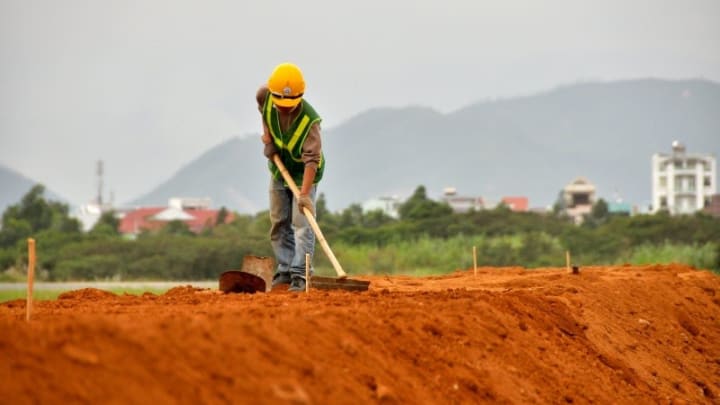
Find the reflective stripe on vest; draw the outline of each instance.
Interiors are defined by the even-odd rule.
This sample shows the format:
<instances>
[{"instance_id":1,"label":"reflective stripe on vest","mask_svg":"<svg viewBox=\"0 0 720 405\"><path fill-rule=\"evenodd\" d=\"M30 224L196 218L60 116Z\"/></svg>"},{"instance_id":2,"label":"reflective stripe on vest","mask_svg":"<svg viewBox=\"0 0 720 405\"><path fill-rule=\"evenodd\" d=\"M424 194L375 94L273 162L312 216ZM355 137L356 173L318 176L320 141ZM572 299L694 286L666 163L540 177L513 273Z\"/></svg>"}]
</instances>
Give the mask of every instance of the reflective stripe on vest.
<instances>
[{"instance_id":1,"label":"reflective stripe on vest","mask_svg":"<svg viewBox=\"0 0 720 405\"><path fill-rule=\"evenodd\" d=\"M292 177L301 182L304 169L304 163L302 159L302 148L311 128L315 123L319 123L321 119L309 103L303 99L297 108L301 108L300 112L290 125L285 133L281 129L279 118L279 112L273 106L270 95L267 93L263 109L263 119L269 130L272 139L278 150L281 159L286 166ZM316 174L316 182L318 182L322 176L324 163L324 156L322 153ZM270 161L270 169L274 177L278 178L279 174L274 164Z\"/></svg>"}]
</instances>

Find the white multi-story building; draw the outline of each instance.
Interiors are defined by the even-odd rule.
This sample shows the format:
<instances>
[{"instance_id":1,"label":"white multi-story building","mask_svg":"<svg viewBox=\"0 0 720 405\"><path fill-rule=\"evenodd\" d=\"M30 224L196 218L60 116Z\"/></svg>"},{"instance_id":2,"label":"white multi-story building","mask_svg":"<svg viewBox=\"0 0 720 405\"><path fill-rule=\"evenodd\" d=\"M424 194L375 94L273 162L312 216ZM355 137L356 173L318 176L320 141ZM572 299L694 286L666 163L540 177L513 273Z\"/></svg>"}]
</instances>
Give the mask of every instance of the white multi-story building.
<instances>
[{"instance_id":1,"label":"white multi-story building","mask_svg":"<svg viewBox=\"0 0 720 405\"><path fill-rule=\"evenodd\" d=\"M579 224L583 223L585 216L590 214L596 201L596 186L583 177L578 177L569 184L565 186L559 195L558 203L562 211L574 220L575 224Z\"/></svg>"},{"instance_id":2,"label":"white multi-story building","mask_svg":"<svg viewBox=\"0 0 720 405\"><path fill-rule=\"evenodd\" d=\"M689 214L700 210L709 205L712 197L716 192L717 185L716 168L716 157L711 154L687 153L685 146L674 140L671 154L657 153L652 156L652 209L654 213L664 209L673 214Z\"/></svg>"},{"instance_id":3,"label":"white multi-story building","mask_svg":"<svg viewBox=\"0 0 720 405\"><path fill-rule=\"evenodd\" d=\"M447 203L455 213L466 213L472 210L477 211L484 209L484 202L481 197L467 196L459 196L456 189L453 187L444 188L443 201Z\"/></svg>"},{"instance_id":4,"label":"white multi-story building","mask_svg":"<svg viewBox=\"0 0 720 405\"><path fill-rule=\"evenodd\" d=\"M399 208L401 204L400 198L397 196L385 196L366 201L362 205L362 209L365 214L372 211L379 210L385 214L395 219L399 218Z\"/></svg>"}]
</instances>

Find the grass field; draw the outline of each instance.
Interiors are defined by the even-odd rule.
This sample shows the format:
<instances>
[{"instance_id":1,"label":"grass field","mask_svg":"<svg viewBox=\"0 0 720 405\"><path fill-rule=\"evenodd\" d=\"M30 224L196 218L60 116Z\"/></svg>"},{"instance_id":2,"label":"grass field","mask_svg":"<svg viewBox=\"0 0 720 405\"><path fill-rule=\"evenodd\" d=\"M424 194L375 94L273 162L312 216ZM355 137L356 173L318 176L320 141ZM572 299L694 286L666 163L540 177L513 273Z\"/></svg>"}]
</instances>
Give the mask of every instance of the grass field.
<instances>
[{"instance_id":1,"label":"grass field","mask_svg":"<svg viewBox=\"0 0 720 405\"><path fill-rule=\"evenodd\" d=\"M149 292L155 294L164 294L169 288L111 288L106 290L118 294L123 294L140 295L146 292ZM33 291L33 300L54 300L61 294L71 290L53 289L42 289ZM0 303L3 302L18 299L26 299L26 291L22 290L0 290Z\"/></svg>"}]
</instances>

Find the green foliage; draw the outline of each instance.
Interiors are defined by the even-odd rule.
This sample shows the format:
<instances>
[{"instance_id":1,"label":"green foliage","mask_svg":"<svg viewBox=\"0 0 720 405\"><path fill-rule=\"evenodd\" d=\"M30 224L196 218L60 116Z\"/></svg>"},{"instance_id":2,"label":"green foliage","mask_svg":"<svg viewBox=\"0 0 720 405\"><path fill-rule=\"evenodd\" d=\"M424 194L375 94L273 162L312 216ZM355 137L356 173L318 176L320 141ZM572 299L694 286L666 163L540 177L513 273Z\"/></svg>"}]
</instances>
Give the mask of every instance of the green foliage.
<instances>
[{"instance_id":1,"label":"green foliage","mask_svg":"<svg viewBox=\"0 0 720 405\"><path fill-rule=\"evenodd\" d=\"M16 259L17 261L18 254L12 249L0 249L0 274L4 269L8 269L14 266Z\"/></svg>"},{"instance_id":2,"label":"green foliage","mask_svg":"<svg viewBox=\"0 0 720 405\"><path fill-rule=\"evenodd\" d=\"M593 205L590 215L585 215L585 220L582 226L594 228L606 222L610 215L608 205L606 201L601 198Z\"/></svg>"},{"instance_id":3,"label":"green foliage","mask_svg":"<svg viewBox=\"0 0 720 405\"><path fill-rule=\"evenodd\" d=\"M220 208L220 209L217 216L215 225L219 225L224 224L227 219L228 213L228 211L224 206Z\"/></svg>"},{"instance_id":4,"label":"green foliage","mask_svg":"<svg viewBox=\"0 0 720 405\"><path fill-rule=\"evenodd\" d=\"M63 233L74 234L79 234L81 227L79 222L68 215L69 209L66 204L46 200L43 195L45 190L44 185L38 184L22 197L20 203L8 207L2 215L2 222L3 226L0 230L0 248L10 248L26 238L43 231L52 229Z\"/></svg>"},{"instance_id":5,"label":"green foliage","mask_svg":"<svg viewBox=\"0 0 720 405\"><path fill-rule=\"evenodd\" d=\"M114 211L110 211L108 212L104 212L90 231L89 234L95 237L113 237L119 235L118 227L119 225L119 221Z\"/></svg>"},{"instance_id":6,"label":"green foliage","mask_svg":"<svg viewBox=\"0 0 720 405\"><path fill-rule=\"evenodd\" d=\"M363 219L363 214L361 206L358 204L353 204L349 206L349 207L342 211L338 222L339 226L345 228L345 227L358 226L362 225Z\"/></svg>"},{"instance_id":7,"label":"green foliage","mask_svg":"<svg viewBox=\"0 0 720 405\"><path fill-rule=\"evenodd\" d=\"M392 274L397 273L429 274L469 268L472 264L472 247L477 246L479 266L521 266L529 268L564 265L564 251L570 250L575 264L653 263L682 262L701 268L720 270L720 221L707 215L673 216L665 214L629 217L609 215L601 199L595 206L585 225L577 227L566 219L551 214L515 213L506 207L454 215L447 205L429 200L422 185L400 209L401 219L391 218L379 211L365 212L356 203L337 213L328 212L324 195L320 194L316 207L321 228L344 267L352 273ZM256 215L233 215L233 222L226 224L220 221L200 235L193 234L181 221L170 222L163 230L143 234L136 240L126 240L117 233L117 217L107 212L89 233L81 234L78 223L67 216L67 206L44 200L40 186L32 189L19 204L10 207L3 215L3 227L0 231L0 270L14 269L4 274L23 275L27 259L26 237L36 237L38 250L38 278L52 280L183 280L216 279L221 272L240 267L244 255L273 256L269 241L270 220L267 210ZM321 274L332 274L332 267L318 246L315 257L315 266Z\"/></svg>"},{"instance_id":8,"label":"green foliage","mask_svg":"<svg viewBox=\"0 0 720 405\"><path fill-rule=\"evenodd\" d=\"M8 217L3 219L2 229L0 231L0 247L4 247L6 248L14 245L19 241L29 237L33 232L31 224L25 220L13 217Z\"/></svg>"},{"instance_id":9,"label":"green foliage","mask_svg":"<svg viewBox=\"0 0 720 405\"><path fill-rule=\"evenodd\" d=\"M30 225L30 229L34 231L50 228L53 220L53 212L49 204L43 196L45 189L43 185L37 184L30 191L23 196L19 204L8 207L3 215L3 223L12 218L18 220L25 221Z\"/></svg>"},{"instance_id":10,"label":"green foliage","mask_svg":"<svg viewBox=\"0 0 720 405\"><path fill-rule=\"evenodd\" d=\"M660 245L643 244L635 249L629 259L630 262L635 264L674 263L682 263L687 264L699 269L718 269L718 263L720 251L720 244L707 243L700 245L680 245L669 243L664 243Z\"/></svg>"},{"instance_id":11,"label":"green foliage","mask_svg":"<svg viewBox=\"0 0 720 405\"><path fill-rule=\"evenodd\" d=\"M609 211L607 202L601 198L592 206L591 216L593 219L600 220L606 220L609 215Z\"/></svg>"},{"instance_id":12,"label":"green foliage","mask_svg":"<svg viewBox=\"0 0 720 405\"><path fill-rule=\"evenodd\" d=\"M70 258L60 262L55 270L52 277L57 280L108 280L116 278L120 279L120 274L122 270L122 260L116 255L88 255Z\"/></svg>"},{"instance_id":13,"label":"green foliage","mask_svg":"<svg viewBox=\"0 0 720 405\"><path fill-rule=\"evenodd\" d=\"M175 234L150 236L134 241L123 240L119 238L102 240L87 240L67 245L57 259L57 264L50 273L51 280L77 280L82 279L105 280L141 280L164 279L184 280L199 279L215 279L222 271L239 268L243 256L249 254L270 255L270 250L250 241L241 244L231 238L206 237L202 238Z\"/></svg>"},{"instance_id":14,"label":"green foliage","mask_svg":"<svg viewBox=\"0 0 720 405\"><path fill-rule=\"evenodd\" d=\"M173 235L194 236L194 234L189 228L187 224L180 220L174 220L169 222L164 226L163 226L159 232L160 235Z\"/></svg>"},{"instance_id":15,"label":"green foliage","mask_svg":"<svg viewBox=\"0 0 720 405\"><path fill-rule=\"evenodd\" d=\"M380 209L368 212L364 215L362 223L365 227L372 228L378 228L382 226L390 223L394 221L394 219L386 214Z\"/></svg>"},{"instance_id":16,"label":"green foliage","mask_svg":"<svg viewBox=\"0 0 720 405\"><path fill-rule=\"evenodd\" d=\"M509 235L492 237L480 236L455 236L447 239L433 238L425 236L413 241L398 241L382 246L370 244L355 244L339 243L334 246L335 253L346 269L358 274L388 274L442 273L460 269L466 269L472 266L472 247L476 245L478 253L478 266L513 266L538 267L562 264L563 250L558 239L542 233L528 233L514 236ZM326 258L316 256L317 266L323 268L330 266Z\"/></svg>"},{"instance_id":17,"label":"green foliage","mask_svg":"<svg viewBox=\"0 0 720 405\"><path fill-rule=\"evenodd\" d=\"M438 217L447 216L452 214L452 210L447 204L436 202L428 198L425 187L423 186L418 186L411 197L399 207L400 218L404 220L417 220Z\"/></svg>"},{"instance_id":18,"label":"green foliage","mask_svg":"<svg viewBox=\"0 0 720 405\"><path fill-rule=\"evenodd\" d=\"M323 218L328 215L330 214L330 212L327 207L327 202L324 193L320 193L316 200L315 205L316 217L319 218Z\"/></svg>"}]
</instances>

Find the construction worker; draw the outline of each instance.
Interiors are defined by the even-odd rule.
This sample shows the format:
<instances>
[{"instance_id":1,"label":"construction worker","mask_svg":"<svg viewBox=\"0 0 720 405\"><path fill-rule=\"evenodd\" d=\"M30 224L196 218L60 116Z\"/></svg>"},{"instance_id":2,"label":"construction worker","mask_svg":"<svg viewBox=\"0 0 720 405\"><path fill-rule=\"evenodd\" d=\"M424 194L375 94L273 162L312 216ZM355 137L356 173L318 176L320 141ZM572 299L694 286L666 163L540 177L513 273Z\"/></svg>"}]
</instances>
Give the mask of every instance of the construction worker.
<instances>
[{"instance_id":1,"label":"construction worker","mask_svg":"<svg viewBox=\"0 0 720 405\"><path fill-rule=\"evenodd\" d=\"M276 257L277 266L272 283L273 288L283 284L289 284L288 291L304 291L306 283L305 274L305 254L309 252L311 261L314 253L315 235L303 213L303 208L307 208L315 215L314 204L317 184L322 178L325 164L321 146L320 124L321 119L310 104L304 99L305 84L302 72L295 64L283 63L275 67L268 80L267 85L261 86L256 95L258 106L261 113L264 131L261 138L264 145L264 155L268 158L271 175L269 194L271 227L270 234L271 243ZM272 160L273 154L278 154L286 168L300 190L300 197L295 199L291 190L285 183L280 172Z\"/></svg>"}]
</instances>

